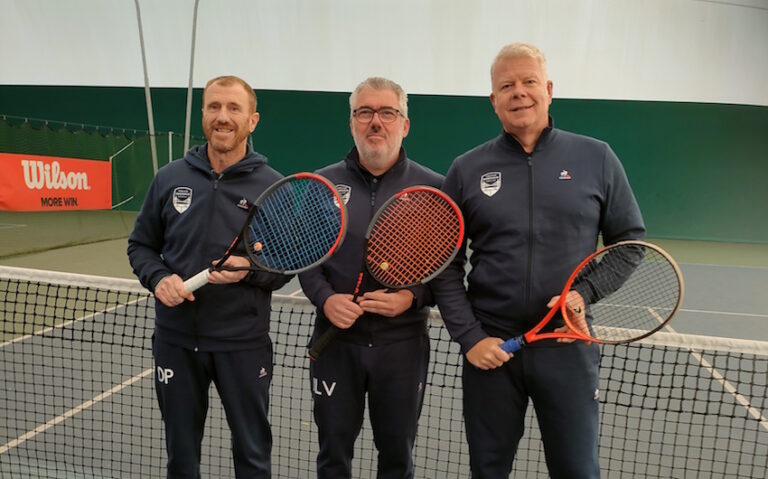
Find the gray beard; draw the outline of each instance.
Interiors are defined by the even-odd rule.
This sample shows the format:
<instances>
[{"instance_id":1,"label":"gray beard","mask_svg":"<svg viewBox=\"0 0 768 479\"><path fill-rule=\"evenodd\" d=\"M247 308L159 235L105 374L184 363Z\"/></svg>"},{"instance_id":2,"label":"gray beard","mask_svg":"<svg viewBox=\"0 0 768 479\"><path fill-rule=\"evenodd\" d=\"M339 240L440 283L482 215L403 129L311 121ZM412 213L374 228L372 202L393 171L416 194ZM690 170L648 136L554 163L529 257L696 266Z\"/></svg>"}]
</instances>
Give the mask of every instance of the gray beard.
<instances>
[{"instance_id":1,"label":"gray beard","mask_svg":"<svg viewBox=\"0 0 768 479\"><path fill-rule=\"evenodd\" d=\"M358 152L360 159L362 165L367 167L365 169L386 170L396 162L399 149L395 152L387 151L381 151L377 150L373 151L365 147L358 146Z\"/></svg>"}]
</instances>

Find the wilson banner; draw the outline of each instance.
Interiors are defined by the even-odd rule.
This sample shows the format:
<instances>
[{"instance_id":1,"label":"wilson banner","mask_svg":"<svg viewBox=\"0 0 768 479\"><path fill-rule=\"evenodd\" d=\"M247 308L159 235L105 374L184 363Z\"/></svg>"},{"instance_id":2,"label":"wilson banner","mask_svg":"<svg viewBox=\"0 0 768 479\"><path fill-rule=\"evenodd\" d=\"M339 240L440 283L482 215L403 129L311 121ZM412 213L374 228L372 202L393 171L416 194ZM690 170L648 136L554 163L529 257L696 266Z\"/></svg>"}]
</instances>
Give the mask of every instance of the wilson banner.
<instances>
[{"instance_id":1,"label":"wilson banner","mask_svg":"<svg viewBox=\"0 0 768 479\"><path fill-rule=\"evenodd\" d=\"M0 210L19 211L78 210L111 209L111 166L109 162L68 158L20 154L0 153Z\"/></svg>"}]
</instances>

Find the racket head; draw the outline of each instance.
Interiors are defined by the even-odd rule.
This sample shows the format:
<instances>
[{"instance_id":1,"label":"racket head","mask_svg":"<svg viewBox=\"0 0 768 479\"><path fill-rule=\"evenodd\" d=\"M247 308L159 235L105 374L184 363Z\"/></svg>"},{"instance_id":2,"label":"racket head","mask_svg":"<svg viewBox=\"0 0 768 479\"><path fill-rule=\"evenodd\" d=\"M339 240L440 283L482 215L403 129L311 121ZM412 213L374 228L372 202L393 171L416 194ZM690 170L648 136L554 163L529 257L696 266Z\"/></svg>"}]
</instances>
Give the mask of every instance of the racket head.
<instances>
[{"instance_id":1,"label":"racket head","mask_svg":"<svg viewBox=\"0 0 768 479\"><path fill-rule=\"evenodd\" d=\"M248 219L241 233L249 259L258 269L285 274L296 274L323 263L339 248L346 234L347 214L345 205L333 183L322 176L314 173L302 172L282 178L262 193L251 208Z\"/></svg>"},{"instance_id":2,"label":"racket head","mask_svg":"<svg viewBox=\"0 0 768 479\"><path fill-rule=\"evenodd\" d=\"M635 240L616 243L601 249L583 260L571 276L561 297L567 298L561 303L561 313L568 327L578 336L584 336L584 339L606 344L620 344L640 340L662 329L672 318L680 308L684 294L684 280L678 265L672 257L658 245ZM582 305L574 305L567 293L571 289L585 292L587 331L584 322L584 315L574 313Z\"/></svg>"},{"instance_id":3,"label":"racket head","mask_svg":"<svg viewBox=\"0 0 768 479\"><path fill-rule=\"evenodd\" d=\"M377 282L390 289L400 289L427 282L443 271L456 255L462 243L464 234L464 221L460 209L450 197L438 189L429 186L417 185L402 190L387 200L379 209L372 220L366 233L366 243L365 262L367 271Z\"/></svg>"}]
</instances>

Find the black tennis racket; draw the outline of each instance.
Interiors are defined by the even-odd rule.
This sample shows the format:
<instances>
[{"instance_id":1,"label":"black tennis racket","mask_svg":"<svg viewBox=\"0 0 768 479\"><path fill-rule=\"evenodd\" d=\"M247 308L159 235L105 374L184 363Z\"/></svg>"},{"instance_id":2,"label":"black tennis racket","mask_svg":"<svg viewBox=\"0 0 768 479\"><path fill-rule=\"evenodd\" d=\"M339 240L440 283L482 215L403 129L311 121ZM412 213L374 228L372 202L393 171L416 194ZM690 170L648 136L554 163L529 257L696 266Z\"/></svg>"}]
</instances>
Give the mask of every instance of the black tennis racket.
<instances>
[{"instance_id":1,"label":"black tennis racket","mask_svg":"<svg viewBox=\"0 0 768 479\"><path fill-rule=\"evenodd\" d=\"M658 246L640 241L623 241L603 248L584 259L575 269L566 283L557 302L540 322L526 334L506 341L500 347L507 352L515 352L529 343L544 339L568 338L590 342L614 344L628 343L648 336L664 327L679 309L684 293L684 282L679 267L671 256ZM558 312L571 332L540 332ZM572 291L578 291L580 295L568 294Z\"/></svg>"},{"instance_id":2,"label":"black tennis racket","mask_svg":"<svg viewBox=\"0 0 768 479\"><path fill-rule=\"evenodd\" d=\"M212 271L231 270L265 271L286 274L295 274L316 266L327 260L341 244L346 232L346 209L335 186L325 178L313 173L298 173L281 179L264 191L250 208L248 216L240 232L214 266L207 268L184 282L185 290L192 292L208 283L208 277ZM250 262L249 267L230 267L223 264L241 242L245 244L245 250Z\"/></svg>"},{"instance_id":3,"label":"black tennis racket","mask_svg":"<svg viewBox=\"0 0 768 479\"><path fill-rule=\"evenodd\" d=\"M360 271L354 291L354 301L358 298L365 270L386 289L395 290L426 283L443 271L455 256L461 246L464 234L464 221L460 210L450 197L438 189L427 186L413 186L400 191L386 201L372 218L365 236L366 240L363 267ZM309 357L315 361L339 332L339 328L332 326L310 348Z\"/></svg>"}]
</instances>

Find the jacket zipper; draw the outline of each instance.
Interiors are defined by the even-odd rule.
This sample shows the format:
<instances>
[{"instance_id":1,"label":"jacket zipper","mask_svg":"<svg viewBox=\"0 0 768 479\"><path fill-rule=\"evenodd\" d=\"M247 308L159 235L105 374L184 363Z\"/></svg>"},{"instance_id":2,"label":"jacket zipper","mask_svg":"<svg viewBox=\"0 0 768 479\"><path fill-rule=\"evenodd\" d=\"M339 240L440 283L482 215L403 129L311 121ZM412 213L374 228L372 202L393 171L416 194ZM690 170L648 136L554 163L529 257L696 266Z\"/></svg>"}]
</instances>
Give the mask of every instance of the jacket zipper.
<instances>
[{"instance_id":1,"label":"jacket zipper","mask_svg":"<svg viewBox=\"0 0 768 479\"><path fill-rule=\"evenodd\" d=\"M379 180L376 178L372 178L370 184L371 200L370 198L371 214L368 216L372 219L375 214L375 203L377 195L377 190L379 186ZM370 320L370 317L368 323L370 327L369 331L369 335L368 347L373 347L373 342L375 326L375 321ZM365 267L363 264L363 270Z\"/></svg>"},{"instance_id":2,"label":"jacket zipper","mask_svg":"<svg viewBox=\"0 0 768 479\"><path fill-rule=\"evenodd\" d=\"M528 168L529 192L529 222L528 245L527 274L525 290L525 310L528 311L531 298L531 285L533 273L534 235L534 192L533 169L532 154L528 154L527 158Z\"/></svg>"},{"instance_id":3,"label":"jacket zipper","mask_svg":"<svg viewBox=\"0 0 768 479\"><path fill-rule=\"evenodd\" d=\"M210 172L213 177L213 191L215 192L218 190L219 182L223 177L223 173L217 173L211 168ZM196 343L194 350L196 352L198 351L199 339L199 333L197 320L198 314L195 314L193 321L194 335ZM210 203L208 214L209 216L209 225L211 216L212 217L215 210L215 204L218 199L214 197L213 202ZM203 246L205 244L202 242L199 243ZM197 303L195 303L195 308L197 308Z\"/></svg>"}]
</instances>

